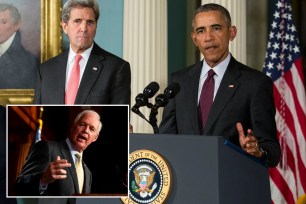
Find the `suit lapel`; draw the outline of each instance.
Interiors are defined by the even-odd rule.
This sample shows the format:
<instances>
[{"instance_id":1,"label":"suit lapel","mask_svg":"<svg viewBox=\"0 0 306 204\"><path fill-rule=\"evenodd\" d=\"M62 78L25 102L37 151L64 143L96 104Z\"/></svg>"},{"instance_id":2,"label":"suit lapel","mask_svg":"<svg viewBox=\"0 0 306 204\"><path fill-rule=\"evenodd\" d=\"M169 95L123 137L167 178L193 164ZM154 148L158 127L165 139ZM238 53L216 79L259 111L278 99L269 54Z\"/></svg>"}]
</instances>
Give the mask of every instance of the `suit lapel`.
<instances>
[{"instance_id":1,"label":"suit lapel","mask_svg":"<svg viewBox=\"0 0 306 204\"><path fill-rule=\"evenodd\" d=\"M61 54L57 60L57 64L53 67L52 72L55 73L51 75L56 76L56 80L54 77L54 84L52 84L52 89L54 94L50 100L52 100L54 104L64 104L65 102L65 91L66 75L67 63L68 55L69 51L65 51L62 55Z\"/></svg>"},{"instance_id":2,"label":"suit lapel","mask_svg":"<svg viewBox=\"0 0 306 204\"><path fill-rule=\"evenodd\" d=\"M11 45L6 52L5 52L1 55L0 66L6 68L7 70L7 66L12 64L14 63L12 57L11 59L11 55L14 55L14 52L19 51L17 50L23 49L19 46L21 45L21 41L20 32L18 31L15 36L14 40L13 40Z\"/></svg>"},{"instance_id":3,"label":"suit lapel","mask_svg":"<svg viewBox=\"0 0 306 204\"><path fill-rule=\"evenodd\" d=\"M99 77L103 69L103 65L101 62L105 59L102 50L95 43L94 46L88 61L83 75L81 81L76 98L75 104L82 104L86 103L86 100L94 85L96 81Z\"/></svg>"},{"instance_id":4,"label":"suit lapel","mask_svg":"<svg viewBox=\"0 0 306 204\"><path fill-rule=\"evenodd\" d=\"M75 191L79 193L79 189L78 184L76 171L73 159L70 152L69 148L66 142L65 141L61 141L60 144L60 150L63 156L63 158L67 159L70 164L71 162L71 166L72 167L68 168L69 173L70 173L73 180Z\"/></svg>"},{"instance_id":5,"label":"suit lapel","mask_svg":"<svg viewBox=\"0 0 306 204\"><path fill-rule=\"evenodd\" d=\"M226 71L224 75L217 93L214 101L211 108L206 125L204 132L204 135L209 134L213 125L218 118L219 116L222 112L224 108L230 100L231 98L234 94L239 86L239 81L238 83L237 79L240 75L239 68L237 67L237 63L235 59L231 56L231 60Z\"/></svg>"},{"instance_id":6,"label":"suit lapel","mask_svg":"<svg viewBox=\"0 0 306 204\"><path fill-rule=\"evenodd\" d=\"M84 175L84 180L83 193L90 193L91 191L91 178L90 174L91 175L90 171L86 165L84 161L83 160L82 166L83 164L84 173L85 177Z\"/></svg>"},{"instance_id":7,"label":"suit lapel","mask_svg":"<svg viewBox=\"0 0 306 204\"><path fill-rule=\"evenodd\" d=\"M194 68L191 69L188 73L189 80L185 80L188 84L183 88L185 88L184 93L186 93L186 98L185 96L187 106L188 114L189 112L191 117L189 121L192 123L192 124L195 134L200 134L200 129L198 121L198 113L197 109L198 101L198 93L200 76L203 62L199 62L201 63L196 64Z\"/></svg>"}]
</instances>

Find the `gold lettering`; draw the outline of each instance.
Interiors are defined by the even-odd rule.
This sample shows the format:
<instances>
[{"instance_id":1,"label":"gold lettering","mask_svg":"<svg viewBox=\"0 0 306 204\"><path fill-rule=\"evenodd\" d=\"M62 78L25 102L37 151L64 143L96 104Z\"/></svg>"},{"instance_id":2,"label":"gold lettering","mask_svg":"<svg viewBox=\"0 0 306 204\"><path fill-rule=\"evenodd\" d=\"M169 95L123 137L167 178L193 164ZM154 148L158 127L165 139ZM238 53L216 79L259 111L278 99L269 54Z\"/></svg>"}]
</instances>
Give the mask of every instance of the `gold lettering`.
<instances>
[{"instance_id":1,"label":"gold lettering","mask_svg":"<svg viewBox=\"0 0 306 204\"><path fill-rule=\"evenodd\" d=\"M161 197L162 200L164 200L166 195L164 195L166 194L162 191L159 197Z\"/></svg>"},{"instance_id":2,"label":"gold lettering","mask_svg":"<svg viewBox=\"0 0 306 204\"><path fill-rule=\"evenodd\" d=\"M169 184L169 177L167 176L162 179L164 179L163 184L163 185L168 186Z\"/></svg>"},{"instance_id":3,"label":"gold lettering","mask_svg":"<svg viewBox=\"0 0 306 204\"><path fill-rule=\"evenodd\" d=\"M129 155L129 160L130 164L134 161L142 157L143 152L139 152L135 154L134 154L130 156Z\"/></svg>"},{"instance_id":4,"label":"gold lettering","mask_svg":"<svg viewBox=\"0 0 306 204\"><path fill-rule=\"evenodd\" d=\"M163 203L163 202L165 198L165 194L166 193L162 192L161 193L152 203L152 204Z\"/></svg>"},{"instance_id":5,"label":"gold lettering","mask_svg":"<svg viewBox=\"0 0 306 204\"><path fill-rule=\"evenodd\" d=\"M159 166L162 172L166 171L167 169L165 164L160 161L159 164Z\"/></svg>"},{"instance_id":6,"label":"gold lettering","mask_svg":"<svg viewBox=\"0 0 306 204\"><path fill-rule=\"evenodd\" d=\"M151 159L156 161L157 160L157 156L156 156L152 154L151 155Z\"/></svg>"},{"instance_id":7,"label":"gold lettering","mask_svg":"<svg viewBox=\"0 0 306 204\"><path fill-rule=\"evenodd\" d=\"M152 203L152 204L161 203L159 199L159 197L157 197Z\"/></svg>"}]
</instances>

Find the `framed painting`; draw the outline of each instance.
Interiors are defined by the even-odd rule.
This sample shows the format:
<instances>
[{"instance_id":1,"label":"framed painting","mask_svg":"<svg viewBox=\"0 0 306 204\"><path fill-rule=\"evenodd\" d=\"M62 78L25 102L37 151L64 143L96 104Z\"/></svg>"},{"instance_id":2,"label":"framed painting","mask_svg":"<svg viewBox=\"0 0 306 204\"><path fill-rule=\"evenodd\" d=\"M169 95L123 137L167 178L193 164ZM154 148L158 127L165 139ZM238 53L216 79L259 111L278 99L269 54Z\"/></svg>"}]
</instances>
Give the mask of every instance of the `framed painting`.
<instances>
[{"instance_id":1,"label":"framed painting","mask_svg":"<svg viewBox=\"0 0 306 204\"><path fill-rule=\"evenodd\" d=\"M62 51L62 41L61 18L62 0L56 0L52 1L44 0L36 1L38 0L29 0L25 2L24 0L5 0L0 3L7 3L16 7L21 17L21 23L19 31L21 38L21 43L25 50L29 52L37 58L41 63L48 59L57 55ZM0 89L0 105L13 104L25 104L32 103L34 98L34 89Z\"/></svg>"}]
</instances>

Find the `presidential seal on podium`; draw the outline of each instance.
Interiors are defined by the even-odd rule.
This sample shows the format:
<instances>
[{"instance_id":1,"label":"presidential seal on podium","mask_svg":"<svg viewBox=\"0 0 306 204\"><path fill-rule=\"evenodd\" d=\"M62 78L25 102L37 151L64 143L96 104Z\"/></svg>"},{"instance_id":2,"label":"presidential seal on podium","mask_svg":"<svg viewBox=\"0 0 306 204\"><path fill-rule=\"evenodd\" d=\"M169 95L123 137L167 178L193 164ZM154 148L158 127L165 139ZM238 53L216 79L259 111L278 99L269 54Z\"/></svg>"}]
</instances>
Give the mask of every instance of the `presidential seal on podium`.
<instances>
[{"instance_id":1,"label":"presidential seal on podium","mask_svg":"<svg viewBox=\"0 0 306 204\"><path fill-rule=\"evenodd\" d=\"M121 198L121 199L124 204L143 203L164 203L168 196L170 191L171 185L171 172L169 166L166 161L162 156L155 152L150 150L138 150L133 152L129 156L129 197Z\"/></svg>"}]
</instances>

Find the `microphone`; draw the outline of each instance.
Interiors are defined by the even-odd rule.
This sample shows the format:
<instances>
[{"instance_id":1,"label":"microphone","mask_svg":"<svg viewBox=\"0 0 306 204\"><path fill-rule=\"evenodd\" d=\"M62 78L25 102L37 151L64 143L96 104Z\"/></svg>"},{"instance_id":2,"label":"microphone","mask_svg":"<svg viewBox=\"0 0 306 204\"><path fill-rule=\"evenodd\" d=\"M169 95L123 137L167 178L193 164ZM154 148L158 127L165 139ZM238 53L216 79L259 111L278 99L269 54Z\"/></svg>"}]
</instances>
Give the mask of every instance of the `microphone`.
<instances>
[{"instance_id":1,"label":"microphone","mask_svg":"<svg viewBox=\"0 0 306 204\"><path fill-rule=\"evenodd\" d=\"M142 106L151 106L153 105L148 102L148 98L150 98L154 96L157 92L159 90L159 86L158 83L153 81L154 82L152 82L144 88L143 93L139 93L135 98L136 103L135 104L132 108L132 111L136 113L140 113L139 112L138 108Z\"/></svg>"},{"instance_id":2,"label":"microphone","mask_svg":"<svg viewBox=\"0 0 306 204\"><path fill-rule=\"evenodd\" d=\"M175 83L170 84L164 91L164 94L159 94L155 99L156 103L152 108L158 109L160 107L164 107L168 104L169 100L170 99L176 96L176 94L180 91L180 87L179 84L174 82Z\"/></svg>"},{"instance_id":3,"label":"microphone","mask_svg":"<svg viewBox=\"0 0 306 204\"><path fill-rule=\"evenodd\" d=\"M171 83L164 91L164 94L159 94L155 99L156 103L155 104L151 109L149 120L150 123L153 128L154 133L158 135L159 131L157 124L157 119L156 117L158 113L158 108L161 107L165 107L168 103L171 98L175 97L175 95L179 92L180 88L179 84L175 83Z\"/></svg>"},{"instance_id":4,"label":"microphone","mask_svg":"<svg viewBox=\"0 0 306 204\"><path fill-rule=\"evenodd\" d=\"M144 88L143 93L146 96L144 97L150 98L154 96L156 94L160 87L159 86L157 82L154 81L152 82L147 86Z\"/></svg>"}]
</instances>

